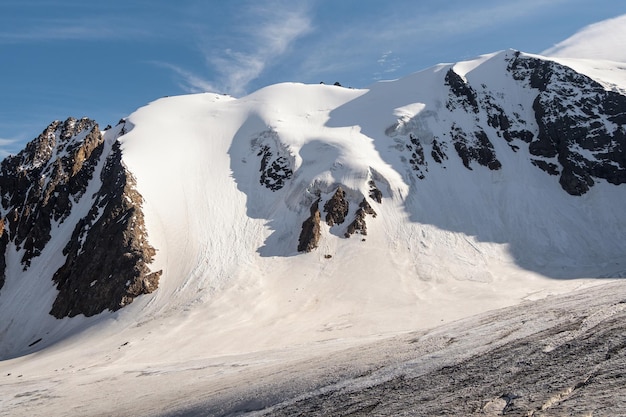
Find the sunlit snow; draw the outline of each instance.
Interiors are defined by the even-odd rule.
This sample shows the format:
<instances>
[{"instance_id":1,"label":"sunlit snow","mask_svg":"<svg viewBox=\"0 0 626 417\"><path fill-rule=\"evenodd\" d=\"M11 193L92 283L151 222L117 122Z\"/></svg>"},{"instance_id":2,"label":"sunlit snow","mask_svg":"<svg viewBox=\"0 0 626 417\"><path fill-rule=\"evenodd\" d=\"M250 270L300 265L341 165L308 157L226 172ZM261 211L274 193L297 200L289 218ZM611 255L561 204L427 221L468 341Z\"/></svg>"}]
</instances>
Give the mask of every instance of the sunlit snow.
<instances>
[{"instance_id":1,"label":"sunlit snow","mask_svg":"<svg viewBox=\"0 0 626 417\"><path fill-rule=\"evenodd\" d=\"M55 289L35 277L63 261L60 253L69 232L61 227L27 274L22 275L16 250L8 260L7 282L0 295L0 317L14 316L14 322L0 324L0 355L9 358L0 363L0 415L150 415L195 402L191 395L214 395L278 363L288 364L410 331L430 328L480 313L599 284L626 272L624 211L626 188L600 182L584 197L572 197L563 191L557 181L532 165L527 147L514 152L504 141L494 143L503 168L496 172L476 165L471 172L455 157L440 165L429 159L427 178L418 181L402 162L398 138L415 131L425 138L445 135L450 125L441 109L445 100L437 86L451 67L474 85L489 84L505 111L531 111L534 92L517 86L503 75L503 58L513 51L504 51L459 64L442 65L393 81L381 82L360 90L325 85L277 84L239 99L210 93L158 99L127 117L128 133L121 137L124 163L135 176L142 197L150 243L158 250L152 269L164 271L158 290L115 313L104 313L96 317L56 320L48 315ZM382 204L372 203L378 217L368 219L368 235L344 238L341 228L324 226L318 250L306 254L296 252L300 228L316 195L330 195L340 183L355 201L368 196L371 180L383 193ZM274 192L260 185L258 147L261 143L282 150L293 165L293 176L285 187ZM599 79L610 70L597 71L598 62L577 61L571 66ZM609 83L626 89L625 71L616 69ZM456 124L473 127L473 116L459 114ZM35 306L20 295L24 288L40 302ZM71 215L80 215L80 203Z\"/></svg>"}]
</instances>

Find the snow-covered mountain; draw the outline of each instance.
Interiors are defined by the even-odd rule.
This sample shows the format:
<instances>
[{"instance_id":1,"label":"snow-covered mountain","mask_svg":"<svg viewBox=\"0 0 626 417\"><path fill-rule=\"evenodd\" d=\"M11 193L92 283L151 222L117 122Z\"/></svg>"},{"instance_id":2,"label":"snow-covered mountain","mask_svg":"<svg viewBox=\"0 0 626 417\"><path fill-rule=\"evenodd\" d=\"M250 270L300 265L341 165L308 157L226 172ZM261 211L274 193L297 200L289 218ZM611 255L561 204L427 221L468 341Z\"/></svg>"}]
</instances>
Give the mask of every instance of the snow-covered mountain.
<instances>
[{"instance_id":1,"label":"snow-covered mountain","mask_svg":"<svg viewBox=\"0 0 626 417\"><path fill-rule=\"evenodd\" d=\"M395 81L379 82L367 89L286 83L268 87L240 99L211 93L163 98L141 108L115 126L102 130L95 121L70 119L53 123L20 153L4 160L1 167L2 215L0 283L0 349L1 369L18 369L52 375L65 366L127 373L136 367L177 370L193 368L195 361L315 345L319 351L338 347L327 341L364 340L421 328L597 283L600 279L626 276L626 91L626 68L615 63L543 57L509 50L454 64L442 64ZM98 372L91 371L80 381L94 385ZM119 383L127 389L135 385L125 376ZM32 384L43 383L33 375Z\"/></svg>"}]
</instances>

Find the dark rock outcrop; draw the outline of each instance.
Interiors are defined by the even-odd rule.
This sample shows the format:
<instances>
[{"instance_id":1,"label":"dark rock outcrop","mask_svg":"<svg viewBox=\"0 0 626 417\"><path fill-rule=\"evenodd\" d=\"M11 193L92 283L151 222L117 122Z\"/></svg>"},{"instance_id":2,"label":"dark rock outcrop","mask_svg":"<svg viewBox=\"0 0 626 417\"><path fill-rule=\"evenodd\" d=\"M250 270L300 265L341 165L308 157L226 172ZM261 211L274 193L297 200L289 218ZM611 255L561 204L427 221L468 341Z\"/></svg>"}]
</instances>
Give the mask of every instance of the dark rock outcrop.
<instances>
[{"instance_id":1,"label":"dark rock outcrop","mask_svg":"<svg viewBox=\"0 0 626 417\"><path fill-rule=\"evenodd\" d=\"M310 217L305 220L302 225L302 229L300 234L298 248L298 252L310 252L317 248L319 242L321 230L321 215L319 209L319 199L312 204L310 211Z\"/></svg>"},{"instance_id":2,"label":"dark rock outcrop","mask_svg":"<svg viewBox=\"0 0 626 417\"><path fill-rule=\"evenodd\" d=\"M616 185L626 183L626 96L607 89L592 79L556 62L521 56L518 52L509 61L507 69L516 80L527 83L530 87L539 91L533 105L536 122L539 128L539 133L530 143L529 149L532 155L550 160L553 166L557 161L562 167L559 181L563 189L572 195L583 195L595 182L594 178L600 178ZM534 164L545 171L543 164Z\"/></svg>"},{"instance_id":3,"label":"dark rock outcrop","mask_svg":"<svg viewBox=\"0 0 626 417\"><path fill-rule=\"evenodd\" d=\"M135 189L134 180L122 164L119 142L115 142L101 175L102 186L95 197L95 202L87 216L79 221L70 240L63 251L66 256L66 262L54 275L53 279L59 291L50 313L58 318L80 314L87 316L95 315L107 309L114 311L132 302L135 297L152 292L157 289L161 272L150 272L148 266L156 252L148 243L141 207L142 197Z\"/></svg>"},{"instance_id":4,"label":"dark rock outcrop","mask_svg":"<svg viewBox=\"0 0 626 417\"><path fill-rule=\"evenodd\" d=\"M492 144L484 131L477 131L470 135L466 134L461 128L453 124L451 133L455 149L462 160L464 165L468 169L472 169L470 165L471 161L476 161L481 165L487 167L491 170L497 170L501 168L501 163L497 158Z\"/></svg>"},{"instance_id":5,"label":"dark rock outcrop","mask_svg":"<svg viewBox=\"0 0 626 417\"><path fill-rule=\"evenodd\" d=\"M409 138L410 143L406 143L407 150L411 153L409 163L413 169L419 179L425 179L425 174L428 170L427 166L428 166L427 162L425 159L424 149L419 139L414 135L410 133Z\"/></svg>"},{"instance_id":6,"label":"dark rock outcrop","mask_svg":"<svg viewBox=\"0 0 626 417\"><path fill-rule=\"evenodd\" d=\"M82 196L98 162L103 151L104 141L96 123L86 118L80 119L69 118L64 122L55 121L45 129L39 137L27 144L26 148L16 155L7 157L0 166L0 189L2 193L2 206L11 239L18 249L23 248L22 262L25 268L29 266L32 258L39 255L49 240L53 223L62 223L69 215L73 206Z\"/></svg>"},{"instance_id":7,"label":"dark rock outcrop","mask_svg":"<svg viewBox=\"0 0 626 417\"><path fill-rule=\"evenodd\" d=\"M272 191L276 191L282 189L288 180L292 178L293 174L293 168L287 151L280 146L280 140L276 132L272 130L261 132L258 137L253 140L253 149L258 149L257 156L261 157L260 166L260 184Z\"/></svg>"},{"instance_id":8,"label":"dark rock outcrop","mask_svg":"<svg viewBox=\"0 0 626 417\"><path fill-rule=\"evenodd\" d=\"M325 203L324 208L326 215L326 223L330 226L337 224L341 224L344 222L349 210L349 201L345 198L346 194L344 190L339 186L336 191L332 197Z\"/></svg>"},{"instance_id":9,"label":"dark rock outcrop","mask_svg":"<svg viewBox=\"0 0 626 417\"><path fill-rule=\"evenodd\" d=\"M440 143L440 142L435 139L432 143L431 157L438 163L441 164L443 161L448 159L447 155L442 148L446 145Z\"/></svg>"},{"instance_id":10,"label":"dark rock outcrop","mask_svg":"<svg viewBox=\"0 0 626 417\"><path fill-rule=\"evenodd\" d=\"M479 108L476 91L459 75L450 68L446 74L445 79L445 85L450 87L451 96L446 104L449 110L457 109L457 103L463 108L467 110L471 110L475 113L479 113Z\"/></svg>"},{"instance_id":11,"label":"dark rock outcrop","mask_svg":"<svg viewBox=\"0 0 626 417\"><path fill-rule=\"evenodd\" d=\"M148 243L141 208L142 197L136 192L132 178L122 164L119 143L106 143L96 122L87 118L79 119L69 118L64 122L55 121L46 128L39 137L27 144L23 151L4 160L0 166L0 185L2 212L0 236L0 290L5 280L6 252L10 241L22 252L21 262L24 270L45 250L53 234L73 231L63 251L66 259L62 268L38 279L53 279L59 291L50 313L58 318L83 314L87 316L97 314L107 309L116 310L131 302L135 296L155 291L160 272L152 273L147 266L156 252ZM123 125L118 133L126 131Z\"/></svg>"},{"instance_id":12,"label":"dark rock outcrop","mask_svg":"<svg viewBox=\"0 0 626 417\"><path fill-rule=\"evenodd\" d=\"M0 218L0 291L4 284L6 277L6 262L5 255L7 246L9 241L8 237L8 233L5 229L4 221Z\"/></svg>"},{"instance_id":13,"label":"dark rock outcrop","mask_svg":"<svg viewBox=\"0 0 626 417\"><path fill-rule=\"evenodd\" d=\"M369 180L369 185L370 187L369 196L378 203L382 203L382 193L378 188L373 180Z\"/></svg>"},{"instance_id":14,"label":"dark rock outcrop","mask_svg":"<svg viewBox=\"0 0 626 417\"><path fill-rule=\"evenodd\" d=\"M285 181L291 178L293 173L290 167L289 163L285 157L281 156L274 157L274 156L269 146L264 145L257 155L261 157L261 165L260 170L261 174L260 179L260 183L272 191L276 191L284 187Z\"/></svg>"},{"instance_id":15,"label":"dark rock outcrop","mask_svg":"<svg viewBox=\"0 0 626 417\"><path fill-rule=\"evenodd\" d=\"M365 218L368 215L375 217L378 215L365 198L364 198L360 204L359 203L359 208L355 214L355 218L353 222L349 225L346 232L344 236L348 239L352 234L359 233L362 235L367 235L367 228Z\"/></svg>"},{"instance_id":16,"label":"dark rock outcrop","mask_svg":"<svg viewBox=\"0 0 626 417\"><path fill-rule=\"evenodd\" d=\"M502 167L493 143L503 138L514 153L525 145L533 156L531 163L548 174L558 176L561 187L570 195L581 195L587 192L599 178L616 185L626 183L626 96L620 91L610 89L573 69L553 61L527 56L513 51L505 53L506 69L514 84L536 95L531 107L525 102L516 102L518 96L512 97L515 107L507 105L509 91L503 91L500 87L491 89L488 84L474 85L449 67L442 82L448 89L445 109L436 112L425 110L408 120L400 120L385 132L390 136L395 136L399 130L408 135L411 142L396 148L407 153L401 157L412 169L419 180L427 177L428 156L441 165L447 158L444 148L453 146L465 167L472 170L472 161L495 171ZM438 125L448 120L450 135L439 137L428 134L426 121L432 116Z\"/></svg>"}]
</instances>

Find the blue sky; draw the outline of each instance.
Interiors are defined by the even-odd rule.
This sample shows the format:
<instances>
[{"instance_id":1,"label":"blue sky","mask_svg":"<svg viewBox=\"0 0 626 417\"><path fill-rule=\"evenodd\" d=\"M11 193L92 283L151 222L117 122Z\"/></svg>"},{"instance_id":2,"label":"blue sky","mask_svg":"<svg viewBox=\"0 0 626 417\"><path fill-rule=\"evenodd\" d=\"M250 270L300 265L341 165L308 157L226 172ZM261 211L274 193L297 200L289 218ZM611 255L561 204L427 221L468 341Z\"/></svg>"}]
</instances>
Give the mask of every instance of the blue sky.
<instances>
[{"instance_id":1,"label":"blue sky","mask_svg":"<svg viewBox=\"0 0 626 417\"><path fill-rule=\"evenodd\" d=\"M308 1L190 0L2 0L0 6L0 152L16 151L36 136L53 120L87 116L95 119L103 126L116 123L139 107L162 96L211 91L241 96L267 85L285 81L312 83L339 81L343 86L366 87L379 79L394 79L442 62L453 62L508 48L538 53L565 39L589 24L626 13L626 2L614 0L445 0L312 0Z\"/></svg>"}]
</instances>

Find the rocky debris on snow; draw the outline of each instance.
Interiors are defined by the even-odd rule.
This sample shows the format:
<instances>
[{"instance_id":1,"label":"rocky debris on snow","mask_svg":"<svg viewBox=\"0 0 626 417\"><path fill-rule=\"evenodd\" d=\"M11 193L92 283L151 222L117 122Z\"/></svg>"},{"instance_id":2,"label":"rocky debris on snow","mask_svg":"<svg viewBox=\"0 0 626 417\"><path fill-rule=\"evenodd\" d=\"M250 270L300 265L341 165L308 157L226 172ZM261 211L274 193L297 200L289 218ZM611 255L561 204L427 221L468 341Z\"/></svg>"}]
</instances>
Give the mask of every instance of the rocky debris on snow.
<instances>
[{"instance_id":1,"label":"rocky debris on snow","mask_svg":"<svg viewBox=\"0 0 626 417\"><path fill-rule=\"evenodd\" d=\"M298 252L310 252L317 248L320 237L321 223L321 215L319 209L319 199L314 202L310 208L310 217L305 220L302 225L302 229L300 234L298 248Z\"/></svg>"},{"instance_id":2,"label":"rocky debris on snow","mask_svg":"<svg viewBox=\"0 0 626 417\"><path fill-rule=\"evenodd\" d=\"M434 139L432 143L432 146L431 155L434 161L440 164L445 160L449 159L443 149L445 147L445 143L441 143L435 139Z\"/></svg>"},{"instance_id":3,"label":"rocky debris on snow","mask_svg":"<svg viewBox=\"0 0 626 417\"><path fill-rule=\"evenodd\" d=\"M344 236L347 238L356 233L360 233L362 235L367 235L367 229L366 225L365 218L368 215L375 217L378 215L365 198L364 198L360 204L359 203L359 208L356 212L354 221L349 225L346 232Z\"/></svg>"},{"instance_id":4,"label":"rocky debris on snow","mask_svg":"<svg viewBox=\"0 0 626 417\"><path fill-rule=\"evenodd\" d=\"M291 380L282 382L290 387L279 392L258 388L255 393L260 405L256 414L278 416L301 415L364 416L425 416L440 415L485 416L508 415L513 416L626 415L626 404L623 400L626 390L626 341L623 336L626 329L626 310L619 294L623 293L624 283L616 282L571 294L529 303L522 310L517 306L485 314L481 317L440 328L357 348L320 359L327 368L326 372L303 368ZM233 401L221 410L224 414L238 407ZM383 353L389 360L367 360ZM312 375L316 375L317 382L308 384ZM215 400L211 404L218 410L220 404ZM238 398L246 397L240 390Z\"/></svg>"},{"instance_id":5,"label":"rocky debris on snow","mask_svg":"<svg viewBox=\"0 0 626 417\"><path fill-rule=\"evenodd\" d=\"M253 142L253 147L258 147L257 156L261 156L260 167L260 184L273 191L281 190L285 185L287 180L291 179L293 172L290 160L286 151L280 147L280 140L276 132L271 129L260 134Z\"/></svg>"},{"instance_id":6,"label":"rocky debris on snow","mask_svg":"<svg viewBox=\"0 0 626 417\"><path fill-rule=\"evenodd\" d=\"M331 227L336 224L341 224L344 222L349 210L349 203L346 198L346 194L340 185L337 189L333 196L325 203L324 208L326 215L326 223Z\"/></svg>"}]
</instances>

